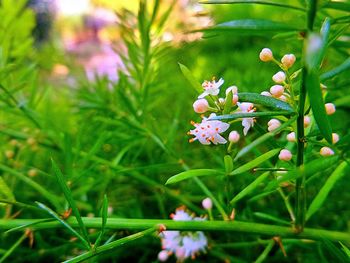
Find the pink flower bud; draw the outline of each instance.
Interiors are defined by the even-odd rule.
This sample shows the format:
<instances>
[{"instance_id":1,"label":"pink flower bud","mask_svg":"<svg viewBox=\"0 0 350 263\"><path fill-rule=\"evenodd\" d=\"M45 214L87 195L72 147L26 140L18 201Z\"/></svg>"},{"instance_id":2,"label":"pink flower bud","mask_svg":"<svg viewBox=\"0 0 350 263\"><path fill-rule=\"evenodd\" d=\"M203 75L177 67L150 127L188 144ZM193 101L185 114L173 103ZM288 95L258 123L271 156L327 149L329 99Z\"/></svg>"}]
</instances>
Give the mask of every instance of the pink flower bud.
<instances>
[{"instance_id":1,"label":"pink flower bud","mask_svg":"<svg viewBox=\"0 0 350 263\"><path fill-rule=\"evenodd\" d=\"M226 97L231 90L233 94L237 94L238 90L237 86L231 86L227 88L225 92L226 95Z\"/></svg>"},{"instance_id":2,"label":"pink flower bud","mask_svg":"<svg viewBox=\"0 0 350 263\"><path fill-rule=\"evenodd\" d=\"M229 141L233 143L237 143L238 142L240 138L240 134L236 131L231 131L229 135Z\"/></svg>"},{"instance_id":3,"label":"pink flower bud","mask_svg":"<svg viewBox=\"0 0 350 263\"><path fill-rule=\"evenodd\" d=\"M311 121L310 117L308 116L304 116L304 128L308 127L310 125Z\"/></svg>"},{"instance_id":4,"label":"pink flower bud","mask_svg":"<svg viewBox=\"0 0 350 263\"><path fill-rule=\"evenodd\" d=\"M292 132L287 135L287 140L290 142L296 142L296 137L295 132Z\"/></svg>"},{"instance_id":5,"label":"pink flower bud","mask_svg":"<svg viewBox=\"0 0 350 263\"><path fill-rule=\"evenodd\" d=\"M320 150L320 154L323 156L327 156L334 155L334 151L330 148L328 147L322 147Z\"/></svg>"},{"instance_id":6,"label":"pink flower bud","mask_svg":"<svg viewBox=\"0 0 350 263\"><path fill-rule=\"evenodd\" d=\"M224 98L220 98L218 99L219 103L220 104L224 105L225 103L225 99Z\"/></svg>"},{"instance_id":7,"label":"pink flower bud","mask_svg":"<svg viewBox=\"0 0 350 263\"><path fill-rule=\"evenodd\" d=\"M287 68L291 68L289 67L293 66L294 62L295 62L296 58L294 54L287 54L283 56L281 60L281 61L284 67L285 66Z\"/></svg>"},{"instance_id":8,"label":"pink flower bud","mask_svg":"<svg viewBox=\"0 0 350 263\"><path fill-rule=\"evenodd\" d=\"M261 95L271 97L272 95L271 96L270 92L266 91L264 91L260 93Z\"/></svg>"},{"instance_id":9,"label":"pink flower bud","mask_svg":"<svg viewBox=\"0 0 350 263\"><path fill-rule=\"evenodd\" d=\"M212 201L209 197L204 199L203 198L202 204L203 208L207 210L208 210L212 209L213 203L212 205Z\"/></svg>"},{"instance_id":10,"label":"pink flower bud","mask_svg":"<svg viewBox=\"0 0 350 263\"><path fill-rule=\"evenodd\" d=\"M193 104L193 108L196 113L204 113L208 110L209 106L209 105L206 99L200 99L196 100Z\"/></svg>"},{"instance_id":11,"label":"pink flower bud","mask_svg":"<svg viewBox=\"0 0 350 263\"><path fill-rule=\"evenodd\" d=\"M275 130L279 127L280 127L281 124L279 120L275 119L271 119L268 123L268 131L270 132Z\"/></svg>"},{"instance_id":12,"label":"pink flower bud","mask_svg":"<svg viewBox=\"0 0 350 263\"><path fill-rule=\"evenodd\" d=\"M167 260L169 256L167 251L165 250L163 250L159 252L158 256L158 260L162 262L168 261Z\"/></svg>"},{"instance_id":13,"label":"pink flower bud","mask_svg":"<svg viewBox=\"0 0 350 263\"><path fill-rule=\"evenodd\" d=\"M333 144L336 144L339 140L339 135L336 133L332 133L332 140Z\"/></svg>"},{"instance_id":14,"label":"pink flower bud","mask_svg":"<svg viewBox=\"0 0 350 263\"><path fill-rule=\"evenodd\" d=\"M235 105L236 105L239 99L238 95L234 94L232 98L232 104Z\"/></svg>"},{"instance_id":15,"label":"pink flower bud","mask_svg":"<svg viewBox=\"0 0 350 263\"><path fill-rule=\"evenodd\" d=\"M287 102L288 98L284 95L281 95L278 99L282 101Z\"/></svg>"},{"instance_id":16,"label":"pink flower bud","mask_svg":"<svg viewBox=\"0 0 350 263\"><path fill-rule=\"evenodd\" d=\"M259 55L260 60L264 62L267 62L272 60L273 59L273 55L271 50L268 48L263 48Z\"/></svg>"},{"instance_id":17,"label":"pink flower bud","mask_svg":"<svg viewBox=\"0 0 350 263\"><path fill-rule=\"evenodd\" d=\"M279 154L279 156L278 156L280 160L285 161L290 161L292 158L292 154L289 150L285 149L282 149Z\"/></svg>"},{"instance_id":18,"label":"pink flower bud","mask_svg":"<svg viewBox=\"0 0 350 263\"><path fill-rule=\"evenodd\" d=\"M327 115L331 115L335 113L336 109L334 104L332 103L326 103L325 106L326 111Z\"/></svg>"},{"instance_id":19,"label":"pink flower bud","mask_svg":"<svg viewBox=\"0 0 350 263\"><path fill-rule=\"evenodd\" d=\"M274 76L273 74L272 80L276 83L280 84L284 82L286 78L286 77L285 73L282 71L277 72Z\"/></svg>"},{"instance_id":20,"label":"pink flower bud","mask_svg":"<svg viewBox=\"0 0 350 263\"><path fill-rule=\"evenodd\" d=\"M275 97L279 97L283 95L284 91L284 87L280 85L275 85L270 88L270 93Z\"/></svg>"}]
</instances>

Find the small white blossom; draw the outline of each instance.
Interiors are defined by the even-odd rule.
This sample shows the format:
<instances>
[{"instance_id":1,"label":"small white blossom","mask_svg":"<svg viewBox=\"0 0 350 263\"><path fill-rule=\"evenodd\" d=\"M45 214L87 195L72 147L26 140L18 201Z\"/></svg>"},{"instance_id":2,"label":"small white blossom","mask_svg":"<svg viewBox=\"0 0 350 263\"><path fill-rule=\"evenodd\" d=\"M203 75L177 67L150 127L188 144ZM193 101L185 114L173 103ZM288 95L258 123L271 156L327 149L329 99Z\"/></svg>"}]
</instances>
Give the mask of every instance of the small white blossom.
<instances>
[{"instance_id":1,"label":"small white blossom","mask_svg":"<svg viewBox=\"0 0 350 263\"><path fill-rule=\"evenodd\" d=\"M326 103L325 106L326 111L327 115L331 115L335 113L336 109L334 104L332 103Z\"/></svg>"},{"instance_id":2,"label":"small white blossom","mask_svg":"<svg viewBox=\"0 0 350 263\"><path fill-rule=\"evenodd\" d=\"M275 119L271 119L268 123L268 131L271 132L275 130L279 127L281 126L281 122L279 120Z\"/></svg>"},{"instance_id":3,"label":"small white blossom","mask_svg":"<svg viewBox=\"0 0 350 263\"><path fill-rule=\"evenodd\" d=\"M275 85L270 88L270 92L273 96L278 98L279 97L283 95L284 91L284 87L280 85Z\"/></svg>"},{"instance_id":4,"label":"small white blossom","mask_svg":"<svg viewBox=\"0 0 350 263\"><path fill-rule=\"evenodd\" d=\"M158 256L158 260L162 262L165 262L167 260L169 256L169 252L165 250L163 250L159 252Z\"/></svg>"},{"instance_id":5,"label":"small white blossom","mask_svg":"<svg viewBox=\"0 0 350 263\"><path fill-rule=\"evenodd\" d=\"M295 62L296 58L294 54L287 54L282 57L281 61L284 67L288 68L292 67Z\"/></svg>"},{"instance_id":6,"label":"small white blossom","mask_svg":"<svg viewBox=\"0 0 350 263\"><path fill-rule=\"evenodd\" d=\"M205 99L200 99L196 100L193 104L193 108L196 113L204 113L208 110L209 106L208 101Z\"/></svg>"},{"instance_id":7,"label":"small white blossom","mask_svg":"<svg viewBox=\"0 0 350 263\"><path fill-rule=\"evenodd\" d=\"M224 81L221 77L217 83L214 78L212 81L204 81L202 84L202 86L204 90L204 92L197 97L199 98L203 98L208 95L212 95L214 96L218 95L220 90L220 86L224 83Z\"/></svg>"},{"instance_id":8,"label":"small white blossom","mask_svg":"<svg viewBox=\"0 0 350 263\"><path fill-rule=\"evenodd\" d=\"M229 135L229 141L233 143L237 143L238 142L240 138L240 134L236 131L231 131Z\"/></svg>"},{"instance_id":9,"label":"small white blossom","mask_svg":"<svg viewBox=\"0 0 350 263\"><path fill-rule=\"evenodd\" d=\"M296 142L296 137L295 132L292 132L287 135L287 140L290 142Z\"/></svg>"},{"instance_id":10,"label":"small white blossom","mask_svg":"<svg viewBox=\"0 0 350 263\"><path fill-rule=\"evenodd\" d=\"M320 154L323 156L329 156L334 155L334 152L331 148L327 147L322 147L320 150Z\"/></svg>"},{"instance_id":11,"label":"small white blossom","mask_svg":"<svg viewBox=\"0 0 350 263\"><path fill-rule=\"evenodd\" d=\"M212 208L213 204L211 199L208 197L204 199L203 198L202 204L203 208L207 210L213 209Z\"/></svg>"},{"instance_id":12,"label":"small white blossom","mask_svg":"<svg viewBox=\"0 0 350 263\"><path fill-rule=\"evenodd\" d=\"M292 158L292 154L289 150L285 149L282 149L279 154L279 156L278 156L280 160L285 161L290 161Z\"/></svg>"},{"instance_id":13,"label":"small white blossom","mask_svg":"<svg viewBox=\"0 0 350 263\"><path fill-rule=\"evenodd\" d=\"M264 91L260 93L261 95L270 97L273 95L271 93L267 91Z\"/></svg>"},{"instance_id":14,"label":"small white blossom","mask_svg":"<svg viewBox=\"0 0 350 263\"><path fill-rule=\"evenodd\" d=\"M339 141L339 135L336 133L332 133L332 143L335 144Z\"/></svg>"},{"instance_id":15,"label":"small white blossom","mask_svg":"<svg viewBox=\"0 0 350 263\"><path fill-rule=\"evenodd\" d=\"M238 106L240 111L242 112L246 112L248 113L253 112L255 111L253 103L243 102L241 103L237 103ZM254 126L254 118L243 118L242 123L243 128L244 126L243 133L246 136L250 128Z\"/></svg>"},{"instance_id":16,"label":"small white blossom","mask_svg":"<svg viewBox=\"0 0 350 263\"><path fill-rule=\"evenodd\" d=\"M267 62L272 60L273 59L273 55L272 51L268 48L263 48L259 55L260 60L264 62Z\"/></svg>"},{"instance_id":17,"label":"small white blossom","mask_svg":"<svg viewBox=\"0 0 350 263\"><path fill-rule=\"evenodd\" d=\"M284 82L286 78L286 76L284 72L282 71L277 72L275 75L273 75L272 79L275 83L280 84Z\"/></svg>"},{"instance_id":18,"label":"small white blossom","mask_svg":"<svg viewBox=\"0 0 350 263\"><path fill-rule=\"evenodd\" d=\"M194 135L195 137L189 140L192 142L196 140L198 140L201 144L208 145L212 142L214 144L225 144L227 141L219 134L224 132L229 128L229 124L222 122L218 120L208 120L208 118L203 118L202 122L200 124L196 123L192 123L195 127L195 129L189 131L188 134L190 135ZM217 115L214 114L210 114L209 119Z\"/></svg>"}]
</instances>

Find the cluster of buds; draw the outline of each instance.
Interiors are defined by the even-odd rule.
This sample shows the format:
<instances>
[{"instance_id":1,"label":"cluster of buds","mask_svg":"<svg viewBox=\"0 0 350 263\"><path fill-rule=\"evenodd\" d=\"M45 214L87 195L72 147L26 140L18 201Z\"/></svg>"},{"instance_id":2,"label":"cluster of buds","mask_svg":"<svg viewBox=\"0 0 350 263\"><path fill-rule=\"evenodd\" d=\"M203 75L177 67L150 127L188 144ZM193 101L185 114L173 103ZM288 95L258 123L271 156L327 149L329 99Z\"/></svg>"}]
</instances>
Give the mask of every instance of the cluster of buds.
<instances>
[{"instance_id":1,"label":"cluster of buds","mask_svg":"<svg viewBox=\"0 0 350 263\"><path fill-rule=\"evenodd\" d=\"M202 252L206 252L208 246L208 242L205 234L201 231L192 232L168 231L162 231L160 235L162 246L162 251L159 252L158 256L158 260L162 262L166 261L173 253L177 259L177 262L182 262L189 258L193 259ZM186 211L184 207L179 207L174 214L171 214L171 218L176 221L199 221L206 219L201 217L196 217ZM202 204L211 209L211 205L209 200L204 199Z\"/></svg>"},{"instance_id":2,"label":"cluster of buds","mask_svg":"<svg viewBox=\"0 0 350 263\"><path fill-rule=\"evenodd\" d=\"M225 132L229 129L230 125L219 120L213 120L217 115L215 114L222 114L227 107L227 105L230 109L229 113L233 113L237 112L246 113L254 112L256 110L253 104L248 102L239 102L238 89L236 86L230 86L225 91L225 98L219 96L221 87L224 83L224 81L221 77L217 82L214 77L211 81L205 81L202 83L203 91L198 97L198 98L193 104L193 108L195 112L200 114L209 113L207 118L203 114L201 123L196 123L192 121L191 123L195 128L187 133L187 134L195 136L188 141L192 142L197 140L202 144L206 145L215 144L224 144L228 142L221 134ZM250 128L254 126L255 118L242 118L243 134L246 136ZM231 131L228 137L229 143L237 143L240 138L240 134L236 131Z\"/></svg>"},{"instance_id":3,"label":"cluster of buds","mask_svg":"<svg viewBox=\"0 0 350 263\"><path fill-rule=\"evenodd\" d=\"M273 56L273 54L271 50L267 48L263 48L259 56L261 61L266 62L273 61L282 69L271 77L275 84L271 87L269 91L262 91L261 95L273 97L281 100L287 102L294 98L291 90L291 82L292 78L287 70L295 64L296 58L294 54L286 54L281 58L281 62L277 61Z\"/></svg>"}]
</instances>

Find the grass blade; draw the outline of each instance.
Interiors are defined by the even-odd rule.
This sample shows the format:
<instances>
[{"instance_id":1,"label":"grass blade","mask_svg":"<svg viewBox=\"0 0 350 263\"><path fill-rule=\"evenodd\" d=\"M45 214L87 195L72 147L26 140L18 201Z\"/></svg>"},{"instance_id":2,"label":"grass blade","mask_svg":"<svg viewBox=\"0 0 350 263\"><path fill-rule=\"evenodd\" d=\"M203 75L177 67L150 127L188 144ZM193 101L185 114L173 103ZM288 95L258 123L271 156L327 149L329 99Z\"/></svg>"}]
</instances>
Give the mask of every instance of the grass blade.
<instances>
[{"instance_id":1,"label":"grass blade","mask_svg":"<svg viewBox=\"0 0 350 263\"><path fill-rule=\"evenodd\" d=\"M350 69L350 58L347 58L342 64L331 70L322 74L320 77L320 79L323 81L332 78L337 75L346 70Z\"/></svg>"},{"instance_id":2,"label":"grass blade","mask_svg":"<svg viewBox=\"0 0 350 263\"><path fill-rule=\"evenodd\" d=\"M252 0L244 0L246 1L238 0L209 0L211 1L200 2L203 4L254 4L267 5L284 8L292 9L296 10L305 11L305 8L301 7L294 6L282 3L279 3L270 1Z\"/></svg>"},{"instance_id":3,"label":"grass blade","mask_svg":"<svg viewBox=\"0 0 350 263\"><path fill-rule=\"evenodd\" d=\"M24 234L10 247L0 259L0 263L6 262L5 261L14 251L24 240L26 237L26 235Z\"/></svg>"},{"instance_id":4,"label":"grass blade","mask_svg":"<svg viewBox=\"0 0 350 263\"><path fill-rule=\"evenodd\" d=\"M102 208L102 221L101 230L96 241L94 245L95 248L98 247L104 234L108 216L108 200L106 195L104 195L103 203Z\"/></svg>"},{"instance_id":5,"label":"grass blade","mask_svg":"<svg viewBox=\"0 0 350 263\"><path fill-rule=\"evenodd\" d=\"M235 119L251 117L258 117L265 116L263 117L270 116L288 116L296 114L294 112L284 111L279 111L273 112L267 111L269 112L254 112L248 113L242 112L244 113L239 113L227 114L213 117L208 120L224 120Z\"/></svg>"},{"instance_id":6,"label":"grass blade","mask_svg":"<svg viewBox=\"0 0 350 263\"><path fill-rule=\"evenodd\" d=\"M250 184L244 188L241 192L236 195L235 196L230 202L231 205L235 203L246 196L253 192L265 179L269 176L270 172L265 172L258 177Z\"/></svg>"},{"instance_id":7,"label":"grass blade","mask_svg":"<svg viewBox=\"0 0 350 263\"><path fill-rule=\"evenodd\" d=\"M201 85L192 74L190 70L184 65L180 63L178 63L181 71L184 76L198 94L202 93L203 89Z\"/></svg>"},{"instance_id":8,"label":"grass blade","mask_svg":"<svg viewBox=\"0 0 350 263\"><path fill-rule=\"evenodd\" d=\"M262 163L276 155L278 152L279 154L280 149L274 149L268 152L267 152L253 160L241 166L230 173L229 175L235 175L243 173L252 169L256 167Z\"/></svg>"},{"instance_id":9,"label":"grass blade","mask_svg":"<svg viewBox=\"0 0 350 263\"><path fill-rule=\"evenodd\" d=\"M57 180L65 196L65 197L69 204L71 208L73 213L76 218L86 242L89 244L89 239L87 231L84 224L82 220L78 209L73 199L72 194L66 183L65 179L62 173L57 165L53 159L52 161L52 166L54 170Z\"/></svg>"},{"instance_id":10,"label":"grass blade","mask_svg":"<svg viewBox=\"0 0 350 263\"><path fill-rule=\"evenodd\" d=\"M55 212L51 209L43 204L39 202L36 202L39 207L44 210L57 220L66 228L75 236L82 242L87 249L90 249L90 246L88 242L75 230L65 221ZM34 226L34 224L31 225Z\"/></svg>"},{"instance_id":11,"label":"grass blade","mask_svg":"<svg viewBox=\"0 0 350 263\"><path fill-rule=\"evenodd\" d=\"M165 185L172 184L191 178L195 177L204 176L215 176L224 175L224 173L220 171L212 169L192 169L194 170L185 171L175 175L171 177L166 181Z\"/></svg>"},{"instance_id":12,"label":"grass blade","mask_svg":"<svg viewBox=\"0 0 350 263\"><path fill-rule=\"evenodd\" d=\"M332 189L337 181L342 178L345 174L346 168L348 168L348 165L345 161L340 164L330 176L325 183L311 203L307 211L306 216L306 220L307 220L315 213L316 213L323 204L327 197L329 193Z\"/></svg>"}]
</instances>

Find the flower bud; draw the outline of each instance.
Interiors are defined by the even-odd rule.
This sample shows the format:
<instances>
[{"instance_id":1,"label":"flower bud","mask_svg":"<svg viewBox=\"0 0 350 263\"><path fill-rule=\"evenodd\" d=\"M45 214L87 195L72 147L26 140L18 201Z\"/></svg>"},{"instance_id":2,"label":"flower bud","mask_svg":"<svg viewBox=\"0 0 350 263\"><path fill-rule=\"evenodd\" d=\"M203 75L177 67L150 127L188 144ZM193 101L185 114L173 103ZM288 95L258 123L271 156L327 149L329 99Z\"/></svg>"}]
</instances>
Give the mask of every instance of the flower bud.
<instances>
[{"instance_id":1,"label":"flower bud","mask_svg":"<svg viewBox=\"0 0 350 263\"><path fill-rule=\"evenodd\" d=\"M162 262L168 261L167 260L169 256L167 251L165 250L163 250L159 252L158 256L158 260Z\"/></svg>"},{"instance_id":2,"label":"flower bud","mask_svg":"<svg viewBox=\"0 0 350 263\"><path fill-rule=\"evenodd\" d=\"M336 144L339 140L339 135L336 133L332 133L332 140L333 144Z\"/></svg>"},{"instance_id":3,"label":"flower bud","mask_svg":"<svg viewBox=\"0 0 350 263\"><path fill-rule=\"evenodd\" d=\"M287 102L288 98L284 95L281 95L278 99L282 101Z\"/></svg>"},{"instance_id":4,"label":"flower bud","mask_svg":"<svg viewBox=\"0 0 350 263\"><path fill-rule=\"evenodd\" d=\"M33 177L35 177L38 173L39 172L35 169L30 169L28 172L28 176Z\"/></svg>"},{"instance_id":5,"label":"flower bud","mask_svg":"<svg viewBox=\"0 0 350 263\"><path fill-rule=\"evenodd\" d=\"M291 68L289 67L293 66L294 62L295 62L296 58L294 54L287 54L283 56L281 60L281 61L284 67L285 66L287 68Z\"/></svg>"},{"instance_id":6,"label":"flower bud","mask_svg":"<svg viewBox=\"0 0 350 263\"><path fill-rule=\"evenodd\" d=\"M203 208L207 210L211 210L213 205L212 202L212 201L209 197L204 199L203 198L202 204Z\"/></svg>"},{"instance_id":7,"label":"flower bud","mask_svg":"<svg viewBox=\"0 0 350 263\"><path fill-rule=\"evenodd\" d=\"M232 104L235 105L236 105L239 99L238 95L234 94L232 98Z\"/></svg>"},{"instance_id":8,"label":"flower bud","mask_svg":"<svg viewBox=\"0 0 350 263\"><path fill-rule=\"evenodd\" d=\"M292 154L289 150L285 149L282 149L279 154L279 156L278 156L280 160L285 161L290 161L292 158Z\"/></svg>"},{"instance_id":9,"label":"flower bud","mask_svg":"<svg viewBox=\"0 0 350 263\"><path fill-rule=\"evenodd\" d=\"M326 103L325 106L326 111L327 115L331 115L335 113L336 109L334 104L332 103Z\"/></svg>"},{"instance_id":10,"label":"flower bud","mask_svg":"<svg viewBox=\"0 0 350 263\"><path fill-rule=\"evenodd\" d=\"M279 120L275 119L271 119L268 123L268 130L269 132L273 131L279 127L280 127L281 124Z\"/></svg>"},{"instance_id":11,"label":"flower bud","mask_svg":"<svg viewBox=\"0 0 350 263\"><path fill-rule=\"evenodd\" d=\"M206 99L200 99L196 100L193 104L193 108L196 113L204 113L208 110L209 106L209 105Z\"/></svg>"},{"instance_id":12,"label":"flower bud","mask_svg":"<svg viewBox=\"0 0 350 263\"><path fill-rule=\"evenodd\" d=\"M226 97L231 90L233 94L237 94L238 90L237 86L231 86L227 88L225 92L226 95Z\"/></svg>"},{"instance_id":13,"label":"flower bud","mask_svg":"<svg viewBox=\"0 0 350 263\"><path fill-rule=\"evenodd\" d=\"M266 91L264 91L260 93L261 95L271 97L272 95L271 96L270 92Z\"/></svg>"},{"instance_id":14,"label":"flower bud","mask_svg":"<svg viewBox=\"0 0 350 263\"><path fill-rule=\"evenodd\" d=\"M276 83L280 84L284 82L286 78L286 77L285 73L282 71L277 72L274 76L273 74L272 80Z\"/></svg>"},{"instance_id":15,"label":"flower bud","mask_svg":"<svg viewBox=\"0 0 350 263\"><path fill-rule=\"evenodd\" d=\"M239 133L236 131L231 131L229 135L229 141L233 143L237 143L239 141L240 137Z\"/></svg>"},{"instance_id":16,"label":"flower bud","mask_svg":"<svg viewBox=\"0 0 350 263\"><path fill-rule=\"evenodd\" d=\"M328 147L322 147L320 150L320 154L323 156L327 156L334 155L334 151L330 148Z\"/></svg>"},{"instance_id":17,"label":"flower bud","mask_svg":"<svg viewBox=\"0 0 350 263\"><path fill-rule=\"evenodd\" d=\"M292 132L287 135L287 140L290 142L296 142L296 137L295 132Z\"/></svg>"},{"instance_id":18,"label":"flower bud","mask_svg":"<svg viewBox=\"0 0 350 263\"><path fill-rule=\"evenodd\" d=\"M275 97L279 97L283 95L284 91L284 87L280 85L275 85L270 88L270 93Z\"/></svg>"},{"instance_id":19,"label":"flower bud","mask_svg":"<svg viewBox=\"0 0 350 263\"><path fill-rule=\"evenodd\" d=\"M304 116L304 128L308 127L310 125L311 121L310 117L308 116Z\"/></svg>"},{"instance_id":20,"label":"flower bud","mask_svg":"<svg viewBox=\"0 0 350 263\"><path fill-rule=\"evenodd\" d=\"M8 151L5 151L5 154L6 158L11 159L15 156L15 155L14 151L10 150L6 150Z\"/></svg>"},{"instance_id":21,"label":"flower bud","mask_svg":"<svg viewBox=\"0 0 350 263\"><path fill-rule=\"evenodd\" d=\"M219 103L220 104L224 105L225 103L225 99L224 98L220 98L218 99Z\"/></svg>"},{"instance_id":22,"label":"flower bud","mask_svg":"<svg viewBox=\"0 0 350 263\"><path fill-rule=\"evenodd\" d=\"M259 55L260 60L264 62L267 62L272 60L273 59L273 55L272 51L268 48L263 48Z\"/></svg>"}]
</instances>

